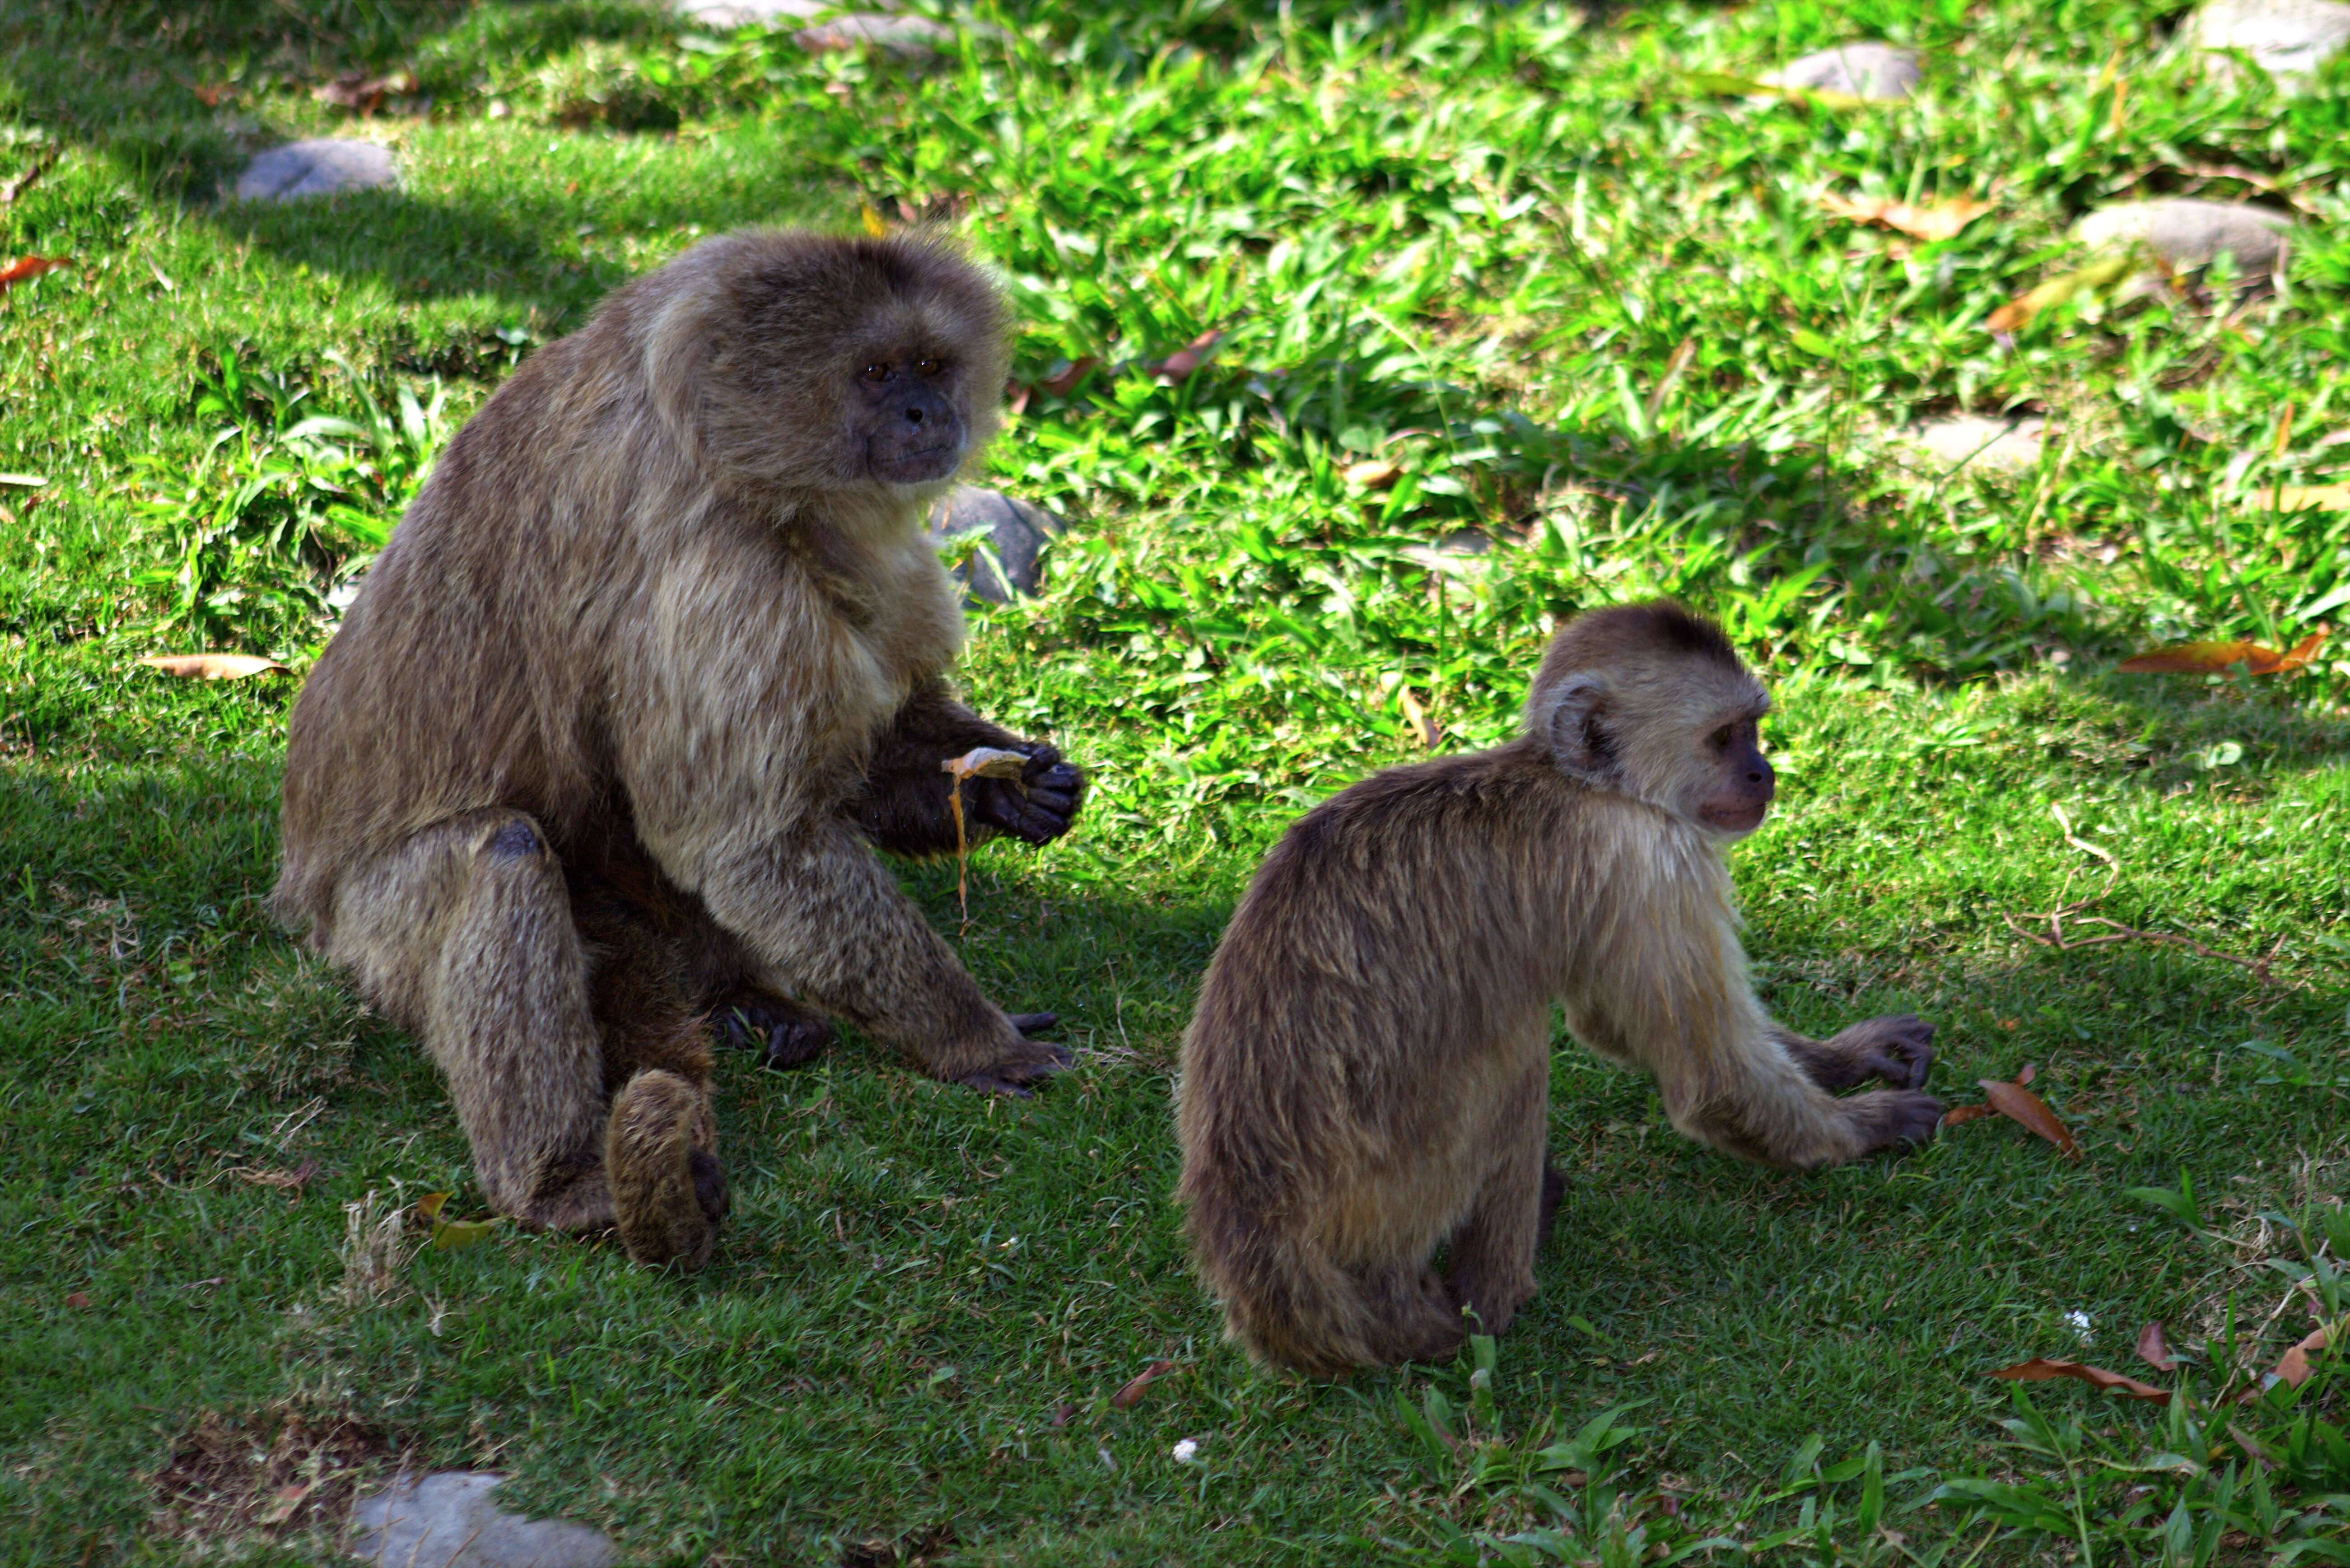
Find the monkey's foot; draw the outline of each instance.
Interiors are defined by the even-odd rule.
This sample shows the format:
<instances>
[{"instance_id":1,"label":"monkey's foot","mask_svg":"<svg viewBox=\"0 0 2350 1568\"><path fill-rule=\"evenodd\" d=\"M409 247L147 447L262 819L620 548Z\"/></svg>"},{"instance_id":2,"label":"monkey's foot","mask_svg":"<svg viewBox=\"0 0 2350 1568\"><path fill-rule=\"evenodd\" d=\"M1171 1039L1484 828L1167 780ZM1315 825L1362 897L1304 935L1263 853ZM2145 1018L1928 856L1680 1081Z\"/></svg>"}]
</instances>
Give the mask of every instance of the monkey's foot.
<instances>
[{"instance_id":1,"label":"monkey's foot","mask_svg":"<svg viewBox=\"0 0 2350 1568\"><path fill-rule=\"evenodd\" d=\"M1049 1013L1011 1015L1010 1021L1022 1037L1018 1044L979 1070L956 1075L953 1081L988 1094L1022 1098L1033 1097L1033 1085L1074 1065L1076 1058L1069 1047L1027 1038L1057 1023L1057 1015Z\"/></svg>"},{"instance_id":2,"label":"monkey's foot","mask_svg":"<svg viewBox=\"0 0 2350 1568\"><path fill-rule=\"evenodd\" d=\"M1925 1144L1933 1138L1945 1111L1944 1103L1932 1096L1910 1090L1876 1091L1836 1103L1844 1108L1858 1141L1858 1154Z\"/></svg>"},{"instance_id":3,"label":"monkey's foot","mask_svg":"<svg viewBox=\"0 0 2350 1568\"><path fill-rule=\"evenodd\" d=\"M808 1064L836 1042L837 1037L831 1023L816 1011L770 992L747 989L724 997L713 1009L713 1024L723 1043L737 1048L762 1051L764 1065L773 1069L789 1069Z\"/></svg>"},{"instance_id":4,"label":"monkey's foot","mask_svg":"<svg viewBox=\"0 0 2350 1568\"><path fill-rule=\"evenodd\" d=\"M674 1263L691 1272L708 1262L729 1201L724 1175L714 1152L715 1130L704 1093L681 1076L660 1070L646 1070L632 1079L615 1098L608 1127L605 1162L619 1240L633 1261L657 1267Z\"/></svg>"}]
</instances>

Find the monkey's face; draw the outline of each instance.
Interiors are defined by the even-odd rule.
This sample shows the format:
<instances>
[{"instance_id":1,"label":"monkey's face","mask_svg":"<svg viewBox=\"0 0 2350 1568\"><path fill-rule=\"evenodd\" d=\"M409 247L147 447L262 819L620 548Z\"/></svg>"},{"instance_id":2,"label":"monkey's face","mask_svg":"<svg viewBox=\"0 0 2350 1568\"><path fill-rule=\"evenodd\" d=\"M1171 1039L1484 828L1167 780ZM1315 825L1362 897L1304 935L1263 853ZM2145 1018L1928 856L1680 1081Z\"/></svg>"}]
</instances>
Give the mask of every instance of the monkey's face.
<instances>
[{"instance_id":1,"label":"monkey's face","mask_svg":"<svg viewBox=\"0 0 2350 1568\"><path fill-rule=\"evenodd\" d=\"M968 422L961 410L961 375L945 348L928 345L917 338L859 354L849 400L853 411L849 441L851 461L862 464L863 477L893 485L924 484L951 477L960 468L969 446Z\"/></svg>"},{"instance_id":2,"label":"monkey's face","mask_svg":"<svg viewBox=\"0 0 2350 1568\"><path fill-rule=\"evenodd\" d=\"M1706 732L1701 746L1701 787L1695 794L1691 815L1716 836L1740 837L1760 827L1775 795L1775 773L1760 751L1758 715L1742 715L1726 720Z\"/></svg>"}]
</instances>

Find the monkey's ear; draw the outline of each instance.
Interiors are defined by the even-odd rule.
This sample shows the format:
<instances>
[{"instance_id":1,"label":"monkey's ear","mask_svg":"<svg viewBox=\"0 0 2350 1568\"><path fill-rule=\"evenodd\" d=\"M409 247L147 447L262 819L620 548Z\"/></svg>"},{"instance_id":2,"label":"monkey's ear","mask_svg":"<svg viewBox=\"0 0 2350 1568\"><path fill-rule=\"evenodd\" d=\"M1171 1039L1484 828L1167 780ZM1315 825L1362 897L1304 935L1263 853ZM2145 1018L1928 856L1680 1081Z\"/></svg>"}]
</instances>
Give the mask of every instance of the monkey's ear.
<instances>
[{"instance_id":1,"label":"monkey's ear","mask_svg":"<svg viewBox=\"0 0 2350 1568\"><path fill-rule=\"evenodd\" d=\"M1597 778L1612 775L1615 764L1615 749L1604 725L1607 711L1604 683L1593 675L1575 675L1561 686L1547 719L1544 734L1555 757L1565 770L1580 776Z\"/></svg>"}]
</instances>

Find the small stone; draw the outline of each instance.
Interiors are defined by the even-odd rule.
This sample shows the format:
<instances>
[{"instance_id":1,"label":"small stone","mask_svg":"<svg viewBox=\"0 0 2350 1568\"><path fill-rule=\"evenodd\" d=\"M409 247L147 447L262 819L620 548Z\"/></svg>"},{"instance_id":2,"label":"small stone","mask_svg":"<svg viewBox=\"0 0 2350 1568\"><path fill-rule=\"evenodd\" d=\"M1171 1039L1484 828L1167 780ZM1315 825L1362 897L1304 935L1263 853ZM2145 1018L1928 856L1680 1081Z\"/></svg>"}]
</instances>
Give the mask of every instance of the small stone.
<instances>
[{"instance_id":1,"label":"small stone","mask_svg":"<svg viewBox=\"0 0 2350 1568\"><path fill-rule=\"evenodd\" d=\"M1920 424L1900 433L1899 441L1931 455L1945 468L1995 474L2010 474L2035 467L2041 458L2046 421L2039 417L2006 420L1972 415L1961 415Z\"/></svg>"},{"instance_id":2,"label":"small stone","mask_svg":"<svg viewBox=\"0 0 2350 1568\"><path fill-rule=\"evenodd\" d=\"M1041 556L1046 543L1065 530L1065 522L1041 508L986 487L960 486L933 507L929 531L933 543L942 545L951 537L986 530L983 545L1003 569L1001 578L983 553L976 551L952 573L975 599L1002 605L1016 595L1033 595L1041 589L1043 576Z\"/></svg>"},{"instance_id":3,"label":"small stone","mask_svg":"<svg viewBox=\"0 0 2350 1568\"><path fill-rule=\"evenodd\" d=\"M875 47L908 61L927 60L952 44L958 33L952 26L922 16L854 12L795 32L795 40L810 53L847 50L861 47Z\"/></svg>"},{"instance_id":4,"label":"small stone","mask_svg":"<svg viewBox=\"0 0 2350 1568\"><path fill-rule=\"evenodd\" d=\"M2289 85L2315 72L2324 62L2350 41L2350 5L2333 0L2212 0L2194 16L2190 34L2197 47L2205 51L2241 50L2261 68ZM2222 54L2210 62L2217 75L2230 79L2237 62Z\"/></svg>"},{"instance_id":5,"label":"small stone","mask_svg":"<svg viewBox=\"0 0 2350 1568\"><path fill-rule=\"evenodd\" d=\"M341 139L318 139L279 146L258 154L238 178L234 192L238 200L283 202L369 189L398 187L399 171L390 152L373 142Z\"/></svg>"},{"instance_id":6,"label":"small stone","mask_svg":"<svg viewBox=\"0 0 2350 1568\"><path fill-rule=\"evenodd\" d=\"M2111 251L2134 243L2142 244L2176 269L2205 266L2222 252L2233 254L2240 275L2267 273L2274 267L2293 220L2287 214L2249 205L2181 198L2165 198L2104 208L2086 215L2074 227L2074 236L2094 248Z\"/></svg>"},{"instance_id":7,"label":"small stone","mask_svg":"<svg viewBox=\"0 0 2350 1568\"><path fill-rule=\"evenodd\" d=\"M532 1521L497 1509L490 1494L504 1478L489 1472L447 1471L420 1479L400 1474L384 1490L361 1500L353 1507L350 1555L383 1568L607 1568L618 1559L618 1548L608 1538L590 1527L563 1521Z\"/></svg>"},{"instance_id":8,"label":"small stone","mask_svg":"<svg viewBox=\"0 0 2350 1568\"><path fill-rule=\"evenodd\" d=\"M1766 85L1805 90L1840 93L1864 99L1887 101L1910 98L1920 78L1915 52L1877 40L1861 40L1811 54L1760 78Z\"/></svg>"}]
</instances>

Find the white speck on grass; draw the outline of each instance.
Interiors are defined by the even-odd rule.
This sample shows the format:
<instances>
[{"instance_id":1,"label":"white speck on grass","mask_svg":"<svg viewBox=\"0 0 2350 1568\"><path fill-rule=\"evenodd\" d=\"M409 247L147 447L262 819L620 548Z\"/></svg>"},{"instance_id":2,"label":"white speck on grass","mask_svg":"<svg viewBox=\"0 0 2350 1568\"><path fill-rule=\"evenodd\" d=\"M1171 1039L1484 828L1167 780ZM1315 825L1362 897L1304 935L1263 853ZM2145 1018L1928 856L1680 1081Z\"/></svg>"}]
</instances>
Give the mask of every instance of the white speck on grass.
<instances>
[{"instance_id":1,"label":"white speck on grass","mask_svg":"<svg viewBox=\"0 0 2350 1568\"><path fill-rule=\"evenodd\" d=\"M1177 1463L1188 1464L1195 1461L1200 1445L1196 1438L1185 1438L1175 1444L1172 1449L1172 1457Z\"/></svg>"},{"instance_id":2,"label":"white speck on grass","mask_svg":"<svg viewBox=\"0 0 2350 1568\"><path fill-rule=\"evenodd\" d=\"M2091 1317L2084 1311L2076 1309L2065 1314L2064 1322L2072 1327L2082 1343L2088 1344L2093 1338L2093 1326Z\"/></svg>"}]
</instances>

